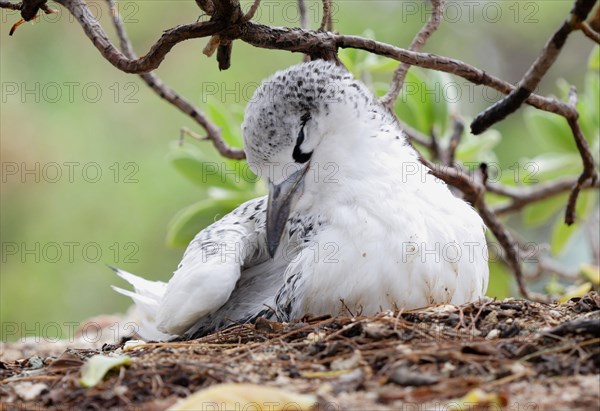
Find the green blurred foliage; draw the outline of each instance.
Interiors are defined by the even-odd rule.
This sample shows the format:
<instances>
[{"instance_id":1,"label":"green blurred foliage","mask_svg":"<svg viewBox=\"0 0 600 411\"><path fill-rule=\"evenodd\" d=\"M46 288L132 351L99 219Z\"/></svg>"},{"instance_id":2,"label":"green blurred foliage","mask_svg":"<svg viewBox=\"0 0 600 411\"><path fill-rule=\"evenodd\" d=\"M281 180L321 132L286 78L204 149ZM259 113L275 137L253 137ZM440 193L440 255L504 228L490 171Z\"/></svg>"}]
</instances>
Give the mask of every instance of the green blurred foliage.
<instances>
[{"instance_id":1,"label":"green blurred foliage","mask_svg":"<svg viewBox=\"0 0 600 411\"><path fill-rule=\"evenodd\" d=\"M119 282L105 265L115 265L150 279L168 279L181 257L181 249L196 232L244 200L266 193L264 185L252 178L244 164L220 158L209 143L186 139L181 147L178 143L180 125L202 134L193 121L157 97L138 77L119 72L98 54L75 21L64 13L42 17L36 24L22 25L13 37L7 37L8 28L19 18L16 12L2 10L0 33L0 82L2 86L0 125L2 172L0 225L3 245L0 280L0 339L37 334L50 335L53 323L63 330L95 314L124 311L131 302L113 292L108 285ZM463 16L447 19L427 44L428 51L466 61L511 82L517 82L551 34L569 12L572 2L500 2L502 17L495 21L482 14L484 4L461 8ZM241 146L240 116L256 85L273 72L300 61L300 55L272 50L261 50L236 41L231 69L219 73L214 59L207 60L201 53L207 38L179 43L156 72L171 86L200 107L221 127L229 144ZM512 165L530 160L539 163L538 180L578 173L576 152L562 119L526 108L482 136L464 135L457 157L464 162L498 161L505 179L515 175ZM406 81L413 87L396 104L398 116L427 135L433 131L444 144L451 131L450 115L460 115L465 122L501 96L478 87L471 89L459 78L412 68ZM335 1L334 24L340 33L367 35L392 44L408 45L429 14L419 1ZM592 48L589 41L575 32L538 92L564 95L563 76L579 88L584 132L598 153L598 48L589 70L584 63ZM511 227L536 242L552 240L561 263L572 268L591 259L579 226L566 233L559 221L564 210L564 197L549 200L507 220ZM151 2L121 2L119 7L138 54L144 54L165 28L195 21L200 14L194 2L155 1ZM340 58L379 94L385 91L397 62L353 50L344 50ZM297 26L295 2L264 2L256 20L270 25ZM491 264L492 278L488 295L500 297L514 293L511 275L499 264ZM463 94L456 101L438 93L429 96L422 91L452 82L462 88ZM108 34L115 40L104 2L90 2ZM93 183L82 177L81 168L94 162L101 168L103 178ZM320 24L320 1L308 1L309 21L314 29ZM597 206L596 193L585 193L579 206L583 213ZM63 176L55 182L43 173L44 165L60 164ZM89 244L98 244L102 253L99 259L81 252ZM72 182L64 163L78 163ZM58 244L63 255L54 260L51 245ZM18 166L16 175L6 173L5 164ZM16 254L7 253L5 245L18 247ZM67 243L79 244L69 256ZM54 99L55 84L63 95ZM70 82L75 82L74 95L69 95ZM517 167L520 177L529 171ZM99 100L91 93L99 88ZM521 178L513 183L529 184ZM20 172L37 168L32 174Z\"/></svg>"}]
</instances>

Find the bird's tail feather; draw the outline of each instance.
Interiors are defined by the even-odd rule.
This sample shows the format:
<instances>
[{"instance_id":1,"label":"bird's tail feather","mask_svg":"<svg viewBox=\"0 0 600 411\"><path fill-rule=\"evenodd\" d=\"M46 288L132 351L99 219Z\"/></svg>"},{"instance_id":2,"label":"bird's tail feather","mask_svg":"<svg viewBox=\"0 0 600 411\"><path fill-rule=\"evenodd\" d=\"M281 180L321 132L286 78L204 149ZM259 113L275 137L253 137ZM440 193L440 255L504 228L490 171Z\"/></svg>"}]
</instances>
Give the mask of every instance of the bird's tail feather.
<instances>
[{"instance_id":1,"label":"bird's tail feather","mask_svg":"<svg viewBox=\"0 0 600 411\"><path fill-rule=\"evenodd\" d=\"M138 325L137 334L147 340L167 340L172 338L173 336L162 332L157 329L156 322L156 317L160 303L165 292L167 284L160 281L150 281L117 268L109 267L120 277L133 286L134 291L127 290L113 285L111 287L117 292L131 298L134 302L136 307L135 314Z\"/></svg>"}]
</instances>

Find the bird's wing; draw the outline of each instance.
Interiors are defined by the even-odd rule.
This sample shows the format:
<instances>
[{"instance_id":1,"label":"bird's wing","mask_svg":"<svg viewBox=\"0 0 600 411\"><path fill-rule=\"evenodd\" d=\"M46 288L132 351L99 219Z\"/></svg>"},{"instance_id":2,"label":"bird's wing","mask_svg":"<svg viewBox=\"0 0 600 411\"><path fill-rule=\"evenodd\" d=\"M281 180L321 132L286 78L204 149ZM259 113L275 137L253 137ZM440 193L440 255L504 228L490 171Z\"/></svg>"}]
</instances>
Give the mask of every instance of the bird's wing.
<instances>
[{"instance_id":1,"label":"bird's wing","mask_svg":"<svg viewBox=\"0 0 600 411\"><path fill-rule=\"evenodd\" d=\"M221 219L200 232L189 245L178 268L168 283L159 305L156 317L157 329L164 333L181 335L203 317L216 311L228 301L240 277L243 267L251 267L267 260L265 219L266 207L266 196L248 201Z\"/></svg>"}]
</instances>

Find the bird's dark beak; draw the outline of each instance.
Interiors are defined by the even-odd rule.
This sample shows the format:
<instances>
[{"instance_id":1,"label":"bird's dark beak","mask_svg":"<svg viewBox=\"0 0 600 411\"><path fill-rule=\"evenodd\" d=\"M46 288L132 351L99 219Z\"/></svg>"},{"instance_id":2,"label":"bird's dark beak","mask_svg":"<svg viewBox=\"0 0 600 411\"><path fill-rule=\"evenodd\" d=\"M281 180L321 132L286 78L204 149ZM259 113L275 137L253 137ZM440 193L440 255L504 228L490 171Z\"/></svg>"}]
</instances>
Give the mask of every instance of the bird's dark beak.
<instances>
[{"instance_id":1,"label":"bird's dark beak","mask_svg":"<svg viewBox=\"0 0 600 411\"><path fill-rule=\"evenodd\" d=\"M296 171L285 180L277 185L270 183L267 209L266 232L268 252L272 259L278 247L287 221L289 216L291 206L296 194L301 186L305 174L308 167L304 167Z\"/></svg>"}]
</instances>

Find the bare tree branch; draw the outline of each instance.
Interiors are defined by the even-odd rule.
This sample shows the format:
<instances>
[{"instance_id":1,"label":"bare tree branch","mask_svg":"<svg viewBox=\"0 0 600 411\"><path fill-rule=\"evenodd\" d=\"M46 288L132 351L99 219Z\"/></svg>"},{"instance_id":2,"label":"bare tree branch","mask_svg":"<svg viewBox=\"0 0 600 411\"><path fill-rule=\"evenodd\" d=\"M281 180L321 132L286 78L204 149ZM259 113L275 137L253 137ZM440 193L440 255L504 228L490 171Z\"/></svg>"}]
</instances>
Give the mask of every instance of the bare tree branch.
<instances>
[{"instance_id":1,"label":"bare tree branch","mask_svg":"<svg viewBox=\"0 0 600 411\"><path fill-rule=\"evenodd\" d=\"M569 192L577 182L579 178L562 178L564 179L554 180L536 184L530 187L515 187L488 183L487 188L489 192L504 196L510 199L509 203L497 206L493 210L496 214L501 215L521 210L528 205L563 193ZM581 189L596 189L600 188L600 184L597 180L593 185L589 180L581 186Z\"/></svg>"},{"instance_id":2,"label":"bare tree branch","mask_svg":"<svg viewBox=\"0 0 600 411\"><path fill-rule=\"evenodd\" d=\"M20 9L22 18L26 21L29 21L36 17L40 9L46 9L46 0L23 0Z\"/></svg>"},{"instance_id":3,"label":"bare tree branch","mask_svg":"<svg viewBox=\"0 0 600 411\"><path fill-rule=\"evenodd\" d=\"M248 11L244 16L244 20L246 21L250 21L254 16L259 7L260 3L261 0L254 0L253 4L252 5Z\"/></svg>"},{"instance_id":4,"label":"bare tree branch","mask_svg":"<svg viewBox=\"0 0 600 411\"><path fill-rule=\"evenodd\" d=\"M153 73L141 73L140 76L150 88L154 91L161 97L195 120L198 124L206 130L208 139L212 141L219 153L225 157L235 159L242 159L246 157L242 149L230 147L223 139L220 130L215 124L208 119L204 113L194 106L188 101L179 95L162 81L158 76ZM130 59L135 59L136 56L121 19L115 6L114 0L106 0L111 10L112 21L118 36L123 53Z\"/></svg>"},{"instance_id":5,"label":"bare tree branch","mask_svg":"<svg viewBox=\"0 0 600 411\"><path fill-rule=\"evenodd\" d=\"M139 58L135 54L120 18L114 9L114 0L107 0L113 11L113 23L117 32L122 51L113 45L83 0L55 0L73 14L95 46L106 60L122 71L138 74L153 91L191 117L207 132L206 138L189 131L195 138L210 139L224 157L239 159L245 158L242 150L227 146L219 130L203 113L165 84L151 71L157 68L175 45L191 38L211 37L204 52L210 57L216 50L219 68L226 69L230 66L233 41L238 39L257 47L303 53L309 57L336 60L338 48L355 48L394 59L402 63L395 72L393 84L382 100L387 107L392 107L401 89L409 66L413 65L456 75L476 84L494 88L520 104L525 102L536 108L563 116L569 122L585 168L579 178L568 178L542 183L529 187L510 187L488 182L485 165L473 177L455 165L455 152L465 128L459 118L454 119L453 132L447 147L441 147L434 135L428 136L401 123L410 141L424 147L442 164L438 166L423 158L422 162L431 169L431 173L462 192L465 199L476 208L486 224L503 247L505 260L515 274L520 292L526 297L531 295L525 287L518 242L499 219L500 215L520 210L527 205L571 190L566 215L567 222L575 220L574 212L577 197L581 189L599 189L597 173L589 147L577 122L576 93L572 92L569 103L531 93L554 61L568 34L577 29L586 30L585 18L594 4L589 0L577 0L572 11L572 16L554 36L517 87L464 62L446 57L418 52L441 21L444 0L432 0L435 9L430 19L415 37L410 50L356 36L332 33L332 0L323 0L323 16L320 31L309 31L304 0L298 0L302 29L268 26L250 21L259 6L259 0L254 1L248 13L243 14L238 0L196 0L197 5L212 18L207 22L182 25L166 30L146 54ZM25 11L31 20L40 10L47 10L45 0L25 0L18 4L0 0L0 8ZM487 191L507 198L508 203L492 208L484 200ZM596 19L589 23L589 30L595 29ZM600 15L597 9L594 19Z\"/></svg>"},{"instance_id":6,"label":"bare tree branch","mask_svg":"<svg viewBox=\"0 0 600 411\"><path fill-rule=\"evenodd\" d=\"M523 104L536 88L548 70L555 62L570 33L580 27L581 23L584 22L597 0L576 0L575 4L571 12L571 18L565 21L549 40L543 49L540 55L531 66L516 88L510 94L481 113L474 119L471 125L471 132L476 135L482 133L491 126L515 111Z\"/></svg>"},{"instance_id":7,"label":"bare tree branch","mask_svg":"<svg viewBox=\"0 0 600 411\"><path fill-rule=\"evenodd\" d=\"M485 202L484 198L486 181L487 179L485 170L480 174L479 179L472 177L460 170L455 168L442 166L437 166L425 159L421 159L423 163L432 170L431 173L445 182L461 190L465 196L465 200L469 202L477 209L479 214L488 228L494 235L504 250L506 261L515 275L520 293L526 298L532 298L525 285L518 249L515 241L509 231L504 226L496 215Z\"/></svg>"},{"instance_id":8,"label":"bare tree branch","mask_svg":"<svg viewBox=\"0 0 600 411\"><path fill-rule=\"evenodd\" d=\"M598 44L600 44L600 34L592 29L590 25L588 23L584 22L579 26L584 34L593 41Z\"/></svg>"},{"instance_id":9,"label":"bare tree branch","mask_svg":"<svg viewBox=\"0 0 600 411\"><path fill-rule=\"evenodd\" d=\"M332 4L331 0L322 0L323 2L323 14L321 23L319 29L319 31L332 31L332 15L331 17L332 9Z\"/></svg>"},{"instance_id":10,"label":"bare tree branch","mask_svg":"<svg viewBox=\"0 0 600 411\"><path fill-rule=\"evenodd\" d=\"M300 27L304 30L308 30L309 28L309 24L306 6L305 0L298 0L298 4L299 16Z\"/></svg>"},{"instance_id":11,"label":"bare tree branch","mask_svg":"<svg viewBox=\"0 0 600 411\"><path fill-rule=\"evenodd\" d=\"M486 85L507 95L516 88L513 85L461 61L432 54L413 52L383 43L357 36L345 35L335 35L335 41L338 46L344 48L356 48L384 56L416 66L449 73L459 76L477 85ZM542 110L558 114L564 117L577 116L577 112L572 107L558 100L531 94L526 101L530 105Z\"/></svg>"},{"instance_id":12,"label":"bare tree branch","mask_svg":"<svg viewBox=\"0 0 600 411\"><path fill-rule=\"evenodd\" d=\"M537 264L534 271L525 273L525 278L529 281L535 281L541 278L545 275L555 275L565 280L573 282L578 277L578 270L569 270L564 268L555 260L544 255L537 256ZM527 255L522 255L521 259L528 259L532 257Z\"/></svg>"},{"instance_id":13,"label":"bare tree branch","mask_svg":"<svg viewBox=\"0 0 600 411\"><path fill-rule=\"evenodd\" d=\"M530 294L525 285L523 270L522 270L520 254L516 245L515 241L510 233L500 221L496 214L483 202L477 207L477 209L485 224L492 232L502 247L505 253L505 258L509 266L515 275L520 294L526 298L532 299L535 297Z\"/></svg>"},{"instance_id":14,"label":"bare tree branch","mask_svg":"<svg viewBox=\"0 0 600 411\"><path fill-rule=\"evenodd\" d=\"M106 60L121 71L132 73L148 72L156 69L174 46L180 42L185 40L210 36L222 30L227 25L220 20L178 26L165 31L161 37L142 58L134 59L128 58L111 43L99 23L82 0L56 0L56 2L64 6L77 20L83 28L85 33Z\"/></svg>"},{"instance_id":15,"label":"bare tree branch","mask_svg":"<svg viewBox=\"0 0 600 411\"><path fill-rule=\"evenodd\" d=\"M381 55L412 65L454 74L479 85L485 85L507 94L516 89L513 85L461 61L431 54L414 52L390 45L356 36L340 35L328 32L314 32L298 29L265 26L254 22L240 22L233 24L215 18L216 12L211 21L177 26L166 31L142 58L129 59L111 44L105 33L82 0L56 0L73 14L95 46L107 60L117 68L128 73L139 73L151 71L157 68L169 52L177 43L190 39L211 36L218 33L221 37L229 39L240 39L259 48L286 50L308 54L315 58L322 58L330 60L337 60L337 48L355 48ZM542 110L555 113L565 117L576 116L576 111L568 105L557 100L533 94L527 99L527 103Z\"/></svg>"},{"instance_id":16,"label":"bare tree branch","mask_svg":"<svg viewBox=\"0 0 600 411\"><path fill-rule=\"evenodd\" d=\"M198 5L200 9L210 16L214 14L214 8L213 1L211 0L195 0L196 4Z\"/></svg>"},{"instance_id":17,"label":"bare tree branch","mask_svg":"<svg viewBox=\"0 0 600 411\"><path fill-rule=\"evenodd\" d=\"M304 30L309 30L309 24L306 6L305 0L298 0L298 4L299 16L300 27ZM306 54L304 54L302 60L304 62L310 61L310 55Z\"/></svg>"},{"instance_id":18,"label":"bare tree branch","mask_svg":"<svg viewBox=\"0 0 600 411\"><path fill-rule=\"evenodd\" d=\"M21 10L22 4L20 3L11 3L10 1L4 0L0 0L0 8L12 10Z\"/></svg>"},{"instance_id":19,"label":"bare tree branch","mask_svg":"<svg viewBox=\"0 0 600 411\"><path fill-rule=\"evenodd\" d=\"M240 21L241 18L243 18L243 14L238 0L213 0L214 12L214 16L217 18L221 18L227 20L228 23L234 23Z\"/></svg>"},{"instance_id":20,"label":"bare tree branch","mask_svg":"<svg viewBox=\"0 0 600 411\"><path fill-rule=\"evenodd\" d=\"M453 167L455 162L455 154L465 129L464 124L456 115L453 119L453 132L450 139L449 145L447 150L446 161L445 161L447 165Z\"/></svg>"},{"instance_id":21,"label":"bare tree branch","mask_svg":"<svg viewBox=\"0 0 600 411\"><path fill-rule=\"evenodd\" d=\"M569 197L565 214L565 223L568 225L574 224L575 220L576 206L578 195L585 183L589 180L594 185L598 179L598 175L594 165L594 161L587 142L576 119L568 118L567 120L575 138L576 144L582 158L584 169L582 173L577 180L572 189Z\"/></svg>"},{"instance_id":22,"label":"bare tree branch","mask_svg":"<svg viewBox=\"0 0 600 411\"><path fill-rule=\"evenodd\" d=\"M433 158L438 158L438 154L436 150L432 141L431 137L424 134L405 123L401 121L399 121L400 126L411 143L416 143L424 147L429 151Z\"/></svg>"},{"instance_id":23,"label":"bare tree branch","mask_svg":"<svg viewBox=\"0 0 600 411\"><path fill-rule=\"evenodd\" d=\"M443 19L443 13L445 2L445 0L431 0L433 8L431 16L414 38L409 48L412 51L421 51L423 47L431 35L437 30ZM395 71L391 85L387 93L380 98L380 103L384 105L388 110L392 111L395 102L402 89L406 75L411 65L402 62Z\"/></svg>"},{"instance_id":24,"label":"bare tree branch","mask_svg":"<svg viewBox=\"0 0 600 411\"><path fill-rule=\"evenodd\" d=\"M9 36L12 36L18 27L24 23L36 19L42 15L36 13L41 9L46 14L58 13L57 11L48 7L45 0L27 0L19 4L15 4L8 2L0 1L0 8L4 8L16 10L20 10L21 12L22 19L13 24L9 32Z\"/></svg>"},{"instance_id":25,"label":"bare tree branch","mask_svg":"<svg viewBox=\"0 0 600 411\"><path fill-rule=\"evenodd\" d=\"M600 33L600 6L596 7L595 12L590 18L587 23L591 29L595 31L596 33Z\"/></svg>"}]
</instances>

